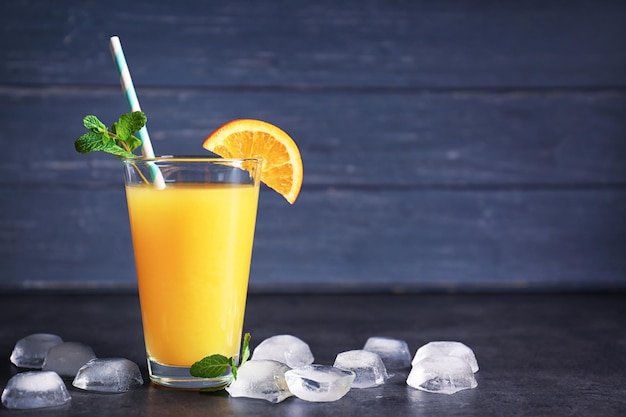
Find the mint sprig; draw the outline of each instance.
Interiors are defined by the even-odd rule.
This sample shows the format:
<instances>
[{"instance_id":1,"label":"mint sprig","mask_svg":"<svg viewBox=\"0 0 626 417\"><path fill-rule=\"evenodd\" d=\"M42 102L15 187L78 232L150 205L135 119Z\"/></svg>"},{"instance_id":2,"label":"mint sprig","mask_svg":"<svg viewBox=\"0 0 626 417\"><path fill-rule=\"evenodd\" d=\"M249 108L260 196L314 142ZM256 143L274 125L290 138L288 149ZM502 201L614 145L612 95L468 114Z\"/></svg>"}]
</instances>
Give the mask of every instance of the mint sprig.
<instances>
[{"instance_id":1,"label":"mint sprig","mask_svg":"<svg viewBox=\"0 0 626 417\"><path fill-rule=\"evenodd\" d=\"M249 359L250 355L249 341L251 337L249 332L244 335L241 356L241 360L238 366L232 357L228 358L220 354L215 354L207 356L199 361L196 362L191 366L190 371L191 375L195 377L208 378L214 378L222 375L230 366L234 381L237 379L237 370Z\"/></svg>"},{"instance_id":2,"label":"mint sprig","mask_svg":"<svg viewBox=\"0 0 626 417\"><path fill-rule=\"evenodd\" d=\"M142 141L134 135L137 132L146 124L147 118L143 112L139 111L124 114L112 125L110 129L94 115L88 115L83 118L83 123L88 132L80 136L75 142L75 149L81 153L87 153L95 151L101 151L109 153L121 158L132 158L137 156L131 152L141 146Z\"/></svg>"}]
</instances>

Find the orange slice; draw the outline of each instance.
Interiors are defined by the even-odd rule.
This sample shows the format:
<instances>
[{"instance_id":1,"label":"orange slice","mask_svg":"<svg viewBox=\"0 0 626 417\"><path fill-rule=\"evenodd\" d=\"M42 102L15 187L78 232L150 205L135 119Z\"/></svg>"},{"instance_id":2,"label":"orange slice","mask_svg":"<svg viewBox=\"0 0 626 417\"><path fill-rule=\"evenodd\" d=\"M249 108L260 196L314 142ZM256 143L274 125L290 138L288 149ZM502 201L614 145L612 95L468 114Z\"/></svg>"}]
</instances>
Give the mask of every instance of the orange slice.
<instances>
[{"instance_id":1,"label":"orange slice","mask_svg":"<svg viewBox=\"0 0 626 417\"><path fill-rule=\"evenodd\" d=\"M261 181L271 188L279 193L290 203L294 203L300 191L303 177L303 169L301 157L298 147L290 136L278 127L263 121L251 119L239 119L228 122L209 135L202 144L204 148L224 158L246 158L253 157L263 159L261 174Z\"/></svg>"}]
</instances>

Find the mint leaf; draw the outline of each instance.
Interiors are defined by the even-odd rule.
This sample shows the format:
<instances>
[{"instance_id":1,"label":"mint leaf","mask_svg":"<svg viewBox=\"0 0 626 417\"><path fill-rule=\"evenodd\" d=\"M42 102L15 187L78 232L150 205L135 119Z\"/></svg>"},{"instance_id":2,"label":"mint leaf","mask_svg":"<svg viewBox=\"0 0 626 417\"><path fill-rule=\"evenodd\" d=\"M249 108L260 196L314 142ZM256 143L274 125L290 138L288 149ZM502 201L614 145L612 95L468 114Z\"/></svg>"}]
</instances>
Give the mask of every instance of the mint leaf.
<instances>
[{"instance_id":1,"label":"mint leaf","mask_svg":"<svg viewBox=\"0 0 626 417\"><path fill-rule=\"evenodd\" d=\"M190 370L191 375L195 377L212 378L222 375L231 365L232 359L219 354L215 354L206 357L199 361L194 363L191 367Z\"/></svg>"},{"instance_id":2,"label":"mint leaf","mask_svg":"<svg viewBox=\"0 0 626 417\"><path fill-rule=\"evenodd\" d=\"M131 135L126 141L127 144L130 150L133 151L142 145L142 141L138 138L134 136Z\"/></svg>"},{"instance_id":3,"label":"mint leaf","mask_svg":"<svg viewBox=\"0 0 626 417\"><path fill-rule=\"evenodd\" d=\"M75 149L80 153L88 153L94 151L99 151L104 149L105 145L103 135L98 133L90 132L84 134L78 138L75 142Z\"/></svg>"},{"instance_id":4,"label":"mint leaf","mask_svg":"<svg viewBox=\"0 0 626 417\"><path fill-rule=\"evenodd\" d=\"M129 132L133 133L138 131L145 125L147 121L147 117L144 113L139 111L134 112L122 115L118 121L118 124L124 125Z\"/></svg>"},{"instance_id":5,"label":"mint leaf","mask_svg":"<svg viewBox=\"0 0 626 417\"><path fill-rule=\"evenodd\" d=\"M113 124L110 131L116 135L118 140L125 141L131 134L131 132L130 132L125 124L120 124L119 121L114 123Z\"/></svg>"},{"instance_id":6,"label":"mint leaf","mask_svg":"<svg viewBox=\"0 0 626 417\"><path fill-rule=\"evenodd\" d=\"M112 131L117 135L119 140L126 141L131 137L133 133L139 131L145 124L147 120L144 113L140 112L131 112L133 113L124 114L120 117L118 121L114 123L112 127Z\"/></svg>"},{"instance_id":7,"label":"mint leaf","mask_svg":"<svg viewBox=\"0 0 626 417\"><path fill-rule=\"evenodd\" d=\"M132 158L136 156L111 141L102 138L107 135L105 134L90 132L85 134L84 134L75 141L75 149L81 153L87 153L95 151L101 151L113 154L113 155L125 158Z\"/></svg>"},{"instance_id":8,"label":"mint leaf","mask_svg":"<svg viewBox=\"0 0 626 417\"><path fill-rule=\"evenodd\" d=\"M95 132L100 132L98 131L106 132L107 130L106 125L103 124L96 116L92 115L88 115L83 118L83 123L85 127L86 128Z\"/></svg>"},{"instance_id":9,"label":"mint leaf","mask_svg":"<svg viewBox=\"0 0 626 417\"><path fill-rule=\"evenodd\" d=\"M239 365L237 366L232 358L229 358L229 362L231 366L232 375L234 380L238 379L237 378L237 374L238 368L242 366L246 362L247 362L250 356L250 352L249 343L251 337L250 333L245 333L242 346L241 359Z\"/></svg>"},{"instance_id":10,"label":"mint leaf","mask_svg":"<svg viewBox=\"0 0 626 417\"><path fill-rule=\"evenodd\" d=\"M87 153L95 151L101 151L109 153L122 158L132 158L136 156L132 152L142 145L142 141L133 135L145 125L147 118L143 112L135 112L124 114L112 125L111 129L107 129L106 125L93 115L88 115L83 118L83 125L90 131L82 135L75 141L75 149L81 153Z\"/></svg>"},{"instance_id":11,"label":"mint leaf","mask_svg":"<svg viewBox=\"0 0 626 417\"><path fill-rule=\"evenodd\" d=\"M251 338L251 337L250 333L245 333L243 341L241 360L239 366L243 365L249 358L250 356L250 351L249 342Z\"/></svg>"},{"instance_id":12,"label":"mint leaf","mask_svg":"<svg viewBox=\"0 0 626 417\"><path fill-rule=\"evenodd\" d=\"M240 365L236 365L234 359L220 354L214 354L206 357L201 360L194 363L190 369L190 374L195 377L212 378L220 376L230 367L232 372L233 380L237 380L237 370L250 358L250 351L249 342L251 338L250 333L245 333L243 340ZM225 388L229 384L227 384L222 387L216 387L213 391Z\"/></svg>"},{"instance_id":13,"label":"mint leaf","mask_svg":"<svg viewBox=\"0 0 626 417\"><path fill-rule=\"evenodd\" d=\"M231 370L233 378L233 380L236 380L237 378L237 370L238 368L234 362L233 358L231 357L232 358L228 358L230 366L231 366Z\"/></svg>"}]
</instances>

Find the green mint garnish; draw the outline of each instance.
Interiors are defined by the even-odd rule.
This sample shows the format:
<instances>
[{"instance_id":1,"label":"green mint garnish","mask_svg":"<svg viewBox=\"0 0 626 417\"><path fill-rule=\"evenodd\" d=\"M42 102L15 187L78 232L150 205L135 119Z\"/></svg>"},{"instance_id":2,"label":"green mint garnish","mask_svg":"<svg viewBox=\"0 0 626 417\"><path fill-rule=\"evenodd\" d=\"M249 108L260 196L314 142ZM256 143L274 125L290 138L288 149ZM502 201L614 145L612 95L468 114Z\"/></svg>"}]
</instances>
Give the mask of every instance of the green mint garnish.
<instances>
[{"instance_id":1,"label":"green mint garnish","mask_svg":"<svg viewBox=\"0 0 626 417\"><path fill-rule=\"evenodd\" d=\"M142 145L142 141L134 135L137 132L146 124L147 119L145 114L140 111L124 114L112 125L110 129L94 115L88 115L83 118L83 123L88 132L80 136L75 142L75 149L81 153L88 153L94 151L101 151L109 153L121 158L132 158L136 156L132 152Z\"/></svg>"},{"instance_id":2,"label":"green mint garnish","mask_svg":"<svg viewBox=\"0 0 626 417\"><path fill-rule=\"evenodd\" d=\"M249 342L251 337L250 333L246 333L244 336L243 345L242 349L241 362L240 366L244 363L249 359L251 353L250 351Z\"/></svg>"},{"instance_id":3,"label":"green mint garnish","mask_svg":"<svg viewBox=\"0 0 626 417\"><path fill-rule=\"evenodd\" d=\"M250 355L249 341L251 337L249 333L244 334L240 364L236 365L232 357L228 358L220 354L214 354L206 357L196 362L191 366L190 371L191 375L195 377L208 378L212 378L220 376L230 367L234 379L237 380L237 370L249 359Z\"/></svg>"},{"instance_id":4,"label":"green mint garnish","mask_svg":"<svg viewBox=\"0 0 626 417\"><path fill-rule=\"evenodd\" d=\"M191 375L196 377L211 378L216 377L221 375L231 366L232 358L228 358L220 354L215 354L206 357L201 360L194 363L190 369Z\"/></svg>"}]
</instances>

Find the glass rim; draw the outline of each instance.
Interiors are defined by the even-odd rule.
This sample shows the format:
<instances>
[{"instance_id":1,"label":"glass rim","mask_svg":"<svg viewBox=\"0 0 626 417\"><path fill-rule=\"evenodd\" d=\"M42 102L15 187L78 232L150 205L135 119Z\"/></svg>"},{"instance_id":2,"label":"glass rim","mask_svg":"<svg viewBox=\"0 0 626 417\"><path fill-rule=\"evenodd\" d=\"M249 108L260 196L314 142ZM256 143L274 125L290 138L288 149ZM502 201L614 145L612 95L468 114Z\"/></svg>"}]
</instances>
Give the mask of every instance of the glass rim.
<instances>
[{"instance_id":1,"label":"glass rim","mask_svg":"<svg viewBox=\"0 0 626 417\"><path fill-rule=\"evenodd\" d=\"M234 164L246 162L252 162L261 163L263 159L258 157L232 158L223 158L216 156L190 155L158 155L148 158L143 156L139 156L131 158L122 158L122 162L126 164L138 163L161 162L198 162L211 163Z\"/></svg>"}]
</instances>

